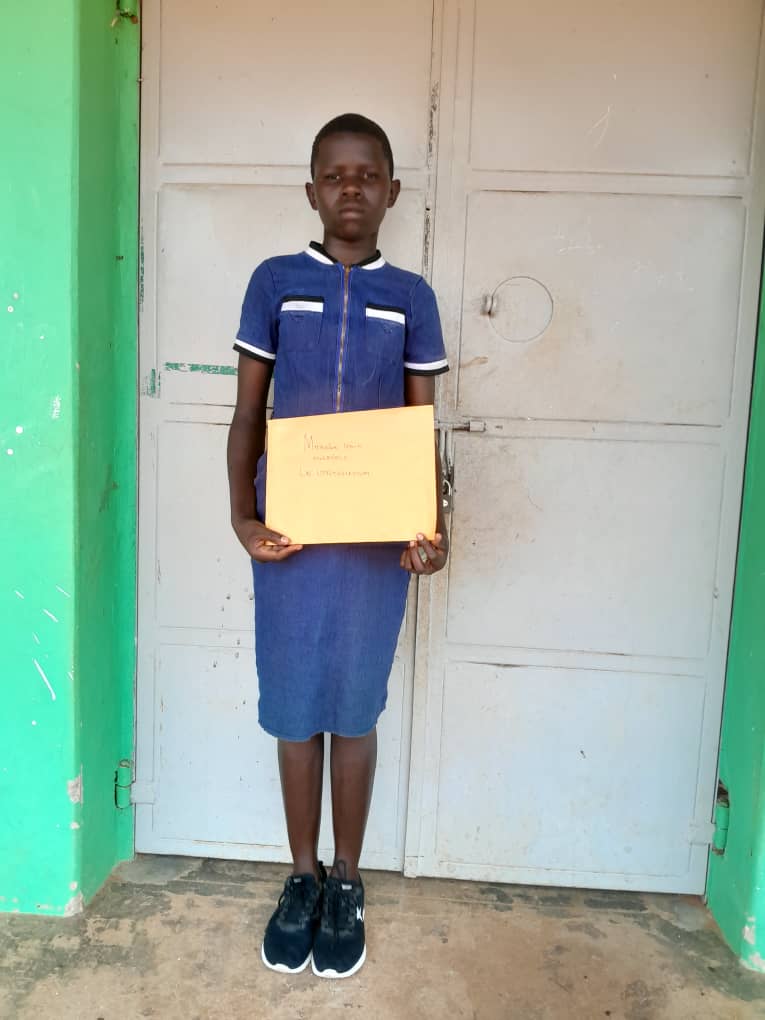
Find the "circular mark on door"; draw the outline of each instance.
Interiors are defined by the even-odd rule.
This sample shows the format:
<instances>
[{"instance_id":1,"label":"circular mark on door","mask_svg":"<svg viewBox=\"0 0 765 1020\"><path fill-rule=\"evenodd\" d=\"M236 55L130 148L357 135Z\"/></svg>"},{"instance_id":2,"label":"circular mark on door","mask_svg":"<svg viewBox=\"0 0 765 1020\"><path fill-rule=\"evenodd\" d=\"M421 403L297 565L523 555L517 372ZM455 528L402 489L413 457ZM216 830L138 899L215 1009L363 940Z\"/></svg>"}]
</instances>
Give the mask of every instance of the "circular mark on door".
<instances>
[{"instance_id":1,"label":"circular mark on door","mask_svg":"<svg viewBox=\"0 0 765 1020\"><path fill-rule=\"evenodd\" d=\"M496 333L505 340L515 343L527 343L540 337L547 329L552 321L554 305L553 298L546 286L534 278L517 275L500 283L487 300L485 310Z\"/></svg>"}]
</instances>

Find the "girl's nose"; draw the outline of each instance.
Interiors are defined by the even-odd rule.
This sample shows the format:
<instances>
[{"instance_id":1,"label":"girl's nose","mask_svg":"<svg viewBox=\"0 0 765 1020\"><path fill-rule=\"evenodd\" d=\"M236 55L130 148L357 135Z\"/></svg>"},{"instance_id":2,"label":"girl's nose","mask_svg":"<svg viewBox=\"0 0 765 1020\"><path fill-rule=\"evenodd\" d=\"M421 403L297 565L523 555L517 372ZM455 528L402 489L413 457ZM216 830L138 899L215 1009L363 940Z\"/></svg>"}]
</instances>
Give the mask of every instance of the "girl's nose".
<instances>
[{"instance_id":1,"label":"girl's nose","mask_svg":"<svg viewBox=\"0 0 765 1020\"><path fill-rule=\"evenodd\" d=\"M358 177L354 176L343 177L342 192L344 196L353 195L359 196L360 192L360 182Z\"/></svg>"}]
</instances>

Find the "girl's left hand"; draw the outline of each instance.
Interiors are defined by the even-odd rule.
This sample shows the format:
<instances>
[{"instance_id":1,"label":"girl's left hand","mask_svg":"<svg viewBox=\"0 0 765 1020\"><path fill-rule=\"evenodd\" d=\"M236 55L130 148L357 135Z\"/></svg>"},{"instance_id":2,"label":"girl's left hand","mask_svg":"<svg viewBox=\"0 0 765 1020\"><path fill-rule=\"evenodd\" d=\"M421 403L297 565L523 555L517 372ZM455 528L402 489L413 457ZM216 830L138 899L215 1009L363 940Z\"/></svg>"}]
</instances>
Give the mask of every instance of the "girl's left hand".
<instances>
[{"instance_id":1,"label":"girl's left hand","mask_svg":"<svg viewBox=\"0 0 765 1020\"><path fill-rule=\"evenodd\" d=\"M443 568L446 563L448 552L448 541L444 535L437 533L432 543L422 534L418 534L416 541L411 541L401 554L400 564L403 569L418 575L430 575Z\"/></svg>"}]
</instances>

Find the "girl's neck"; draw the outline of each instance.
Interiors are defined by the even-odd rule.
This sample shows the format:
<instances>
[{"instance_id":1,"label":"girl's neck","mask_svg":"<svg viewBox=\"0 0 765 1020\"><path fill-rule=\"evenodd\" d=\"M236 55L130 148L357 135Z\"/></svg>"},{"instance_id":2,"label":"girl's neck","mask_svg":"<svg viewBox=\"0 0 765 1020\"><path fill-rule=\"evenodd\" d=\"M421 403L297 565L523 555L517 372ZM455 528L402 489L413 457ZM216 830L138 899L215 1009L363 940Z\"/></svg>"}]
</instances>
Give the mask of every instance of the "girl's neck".
<instances>
[{"instance_id":1,"label":"girl's neck","mask_svg":"<svg viewBox=\"0 0 765 1020\"><path fill-rule=\"evenodd\" d=\"M377 250L377 233L371 237L360 238L356 241L349 241L329 235L325 233L323 239L323 246L329 255L345 266L351 266L361 262L373 256Z\"/></svg>"}]
</instances>

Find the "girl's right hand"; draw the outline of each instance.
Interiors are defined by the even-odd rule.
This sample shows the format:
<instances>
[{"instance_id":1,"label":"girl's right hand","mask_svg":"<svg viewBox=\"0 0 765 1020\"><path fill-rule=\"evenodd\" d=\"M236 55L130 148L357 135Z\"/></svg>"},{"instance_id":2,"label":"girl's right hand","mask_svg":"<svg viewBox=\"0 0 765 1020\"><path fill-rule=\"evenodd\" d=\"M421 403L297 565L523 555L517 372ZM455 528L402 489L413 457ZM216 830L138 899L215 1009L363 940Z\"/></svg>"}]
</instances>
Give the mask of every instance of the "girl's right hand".
<instances>
[{"instance_id":1,"label":"girl's right hand","mask_svg":"<svg viewBox=\"0 0 765 1020\"><path fill-rule=\"evenodd\" d=\"M234 530L239 540L252 559L262 563L275 562L285 559L301 550L303 546L299 544L292 544L289 538L269 529L259 521L252 519L240 519L232 522Z\"/></svg>"}]
</instances>

